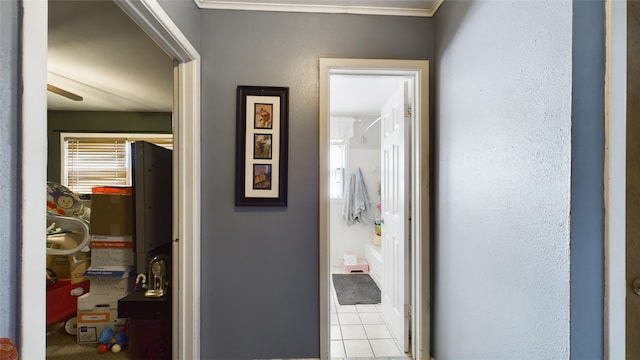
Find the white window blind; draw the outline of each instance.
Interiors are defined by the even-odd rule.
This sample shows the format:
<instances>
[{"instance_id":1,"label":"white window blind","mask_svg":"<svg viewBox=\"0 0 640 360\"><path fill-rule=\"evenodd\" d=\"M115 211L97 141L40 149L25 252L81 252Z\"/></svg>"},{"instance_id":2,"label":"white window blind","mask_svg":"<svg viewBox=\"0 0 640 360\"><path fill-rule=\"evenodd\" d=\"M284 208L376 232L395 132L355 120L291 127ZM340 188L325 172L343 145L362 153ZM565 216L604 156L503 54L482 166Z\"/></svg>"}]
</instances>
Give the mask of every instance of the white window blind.
<instances>
[{"instance_id":1,"label":"white window blind","mask_svg":"<svg viewBox=\"0 0 640 360\"><path fill-rule=\"evenodd\" d=\"M61 172L62 184L74 191L81 194L90 194L93 187L100 186L131 186L131 163L130 144L135 141L142 140L171 149L173 145L173 138L171 134L114 134L92 133L61 133Z\"/></svg>"},{"instance_id":2,"label":"white window blind","mask_svg":"<svg viewBox=\"0 0 640 360\"><path fill-rule=\"evenodd\" d=\"M330 145L330 177L331 175L330 184L330 199L340 199L344 198L344 193L346 165L346 146L347 144L345 140L331 140Z\"/></svg>"}]
</instances>

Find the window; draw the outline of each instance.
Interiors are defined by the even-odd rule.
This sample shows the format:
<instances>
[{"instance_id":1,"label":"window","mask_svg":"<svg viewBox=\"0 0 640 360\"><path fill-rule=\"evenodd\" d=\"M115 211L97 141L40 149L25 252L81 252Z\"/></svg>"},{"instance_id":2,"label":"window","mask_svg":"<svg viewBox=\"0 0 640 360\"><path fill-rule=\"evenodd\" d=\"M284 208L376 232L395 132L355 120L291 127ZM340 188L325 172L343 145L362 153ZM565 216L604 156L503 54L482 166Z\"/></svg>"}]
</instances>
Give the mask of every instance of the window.
<instances>
[{"instance_id":1,"label":"window","mask_svg":"<svg viewBox=\"0 0 640 360\"><path fill-rule=\"evenodd\" d=\"M173 144L173 136L169 134L118 134L96 133L61 133L61 182L71 190L81 194L90 194L93 186L131 186L130 162L131 164L130 144L137 140L144 140L171 149Z\"/></svg>"},{"instance_id":2,"label":"window","mask_svg":"<svg viewBox=\"0 0 640 360\"><path fill-rule=\"evenodd\" d=\"M347 144L345 140L331 140L330 145L330 199L340 199L344 198L345 177L346 169L345 171L346 163L346 146Z\"/></svg>"}]
</instances>

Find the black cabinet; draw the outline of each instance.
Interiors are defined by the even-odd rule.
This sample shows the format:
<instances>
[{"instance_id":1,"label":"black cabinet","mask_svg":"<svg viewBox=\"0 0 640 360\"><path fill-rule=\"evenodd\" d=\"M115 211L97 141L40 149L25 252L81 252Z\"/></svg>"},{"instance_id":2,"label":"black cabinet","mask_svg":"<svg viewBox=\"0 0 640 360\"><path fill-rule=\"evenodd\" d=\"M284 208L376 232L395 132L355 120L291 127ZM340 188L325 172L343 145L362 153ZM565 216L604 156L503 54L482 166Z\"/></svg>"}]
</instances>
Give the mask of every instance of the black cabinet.
<instances>
[{"instance_id":1,"label":"black cabinet","mask_svg":"<svg viewBox=\"0 0 640 360\"><path fill-rule=\"evenodd\" d=\"M171 359L172 345L172 330L171 325L172 309L171 294L157 298L148 298L144 296L144 291L136 291L119 300L118 303L118 318L128 318L127 327L127 333L129 337L129 346L128 355L130 359L151 359L158 360Z\"/></svg>"}]
</instances>

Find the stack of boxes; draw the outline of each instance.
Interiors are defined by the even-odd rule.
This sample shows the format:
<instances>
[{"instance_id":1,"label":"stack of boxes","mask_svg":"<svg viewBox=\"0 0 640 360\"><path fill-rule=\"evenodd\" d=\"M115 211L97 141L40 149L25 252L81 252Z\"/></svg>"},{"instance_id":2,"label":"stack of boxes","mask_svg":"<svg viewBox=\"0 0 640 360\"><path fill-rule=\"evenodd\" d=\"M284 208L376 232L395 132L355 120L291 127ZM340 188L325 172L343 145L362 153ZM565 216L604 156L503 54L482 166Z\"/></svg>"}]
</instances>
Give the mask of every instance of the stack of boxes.
<instances>
[{"instance_id":1,"label":"stack of boxes","mask_svg":"<svg viewBox=\"0 0 640 360\"><path fill-rule=\"evenodd\" d=\"M96 342L102 330L106 328L111 328L116 332L123 328L126 319L118 319L117 314L118 300L129 294L134 289L134 256L132 239L133 207L131 188L100 187L93 189L91 199L91 219L90 223L91 245L91 267L83 274L90 279L90 292L78 298L78 309L77 314L78 326L77 339L78 343L89 343Z\"/></svg>"}]
</instances>

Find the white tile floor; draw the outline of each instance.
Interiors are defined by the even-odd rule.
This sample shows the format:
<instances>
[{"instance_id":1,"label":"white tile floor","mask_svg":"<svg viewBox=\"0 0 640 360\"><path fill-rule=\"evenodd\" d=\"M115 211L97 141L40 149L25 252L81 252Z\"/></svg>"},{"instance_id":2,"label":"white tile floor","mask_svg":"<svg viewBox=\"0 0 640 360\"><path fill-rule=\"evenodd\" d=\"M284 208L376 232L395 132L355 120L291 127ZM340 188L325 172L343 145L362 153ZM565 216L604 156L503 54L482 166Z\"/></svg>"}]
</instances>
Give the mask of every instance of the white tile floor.
<instances>
[{"instance_id":1,"label":"white tile floor","mask_svg":"<svg viewBox=\"0 0 640 360\"><path fill-rule=\"evenodd\" d=\"M336 294L331 280L331 356L332 360L347 358L376 358L411 359L401 351L391 333L382 315L380 304L372 305L340 305L337 300ZM341 272L338 267L332 272Z\"/></svg>"}]
</instances>

